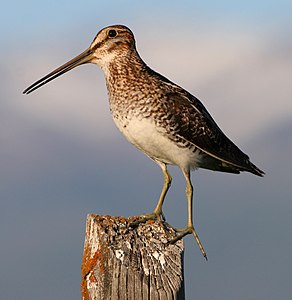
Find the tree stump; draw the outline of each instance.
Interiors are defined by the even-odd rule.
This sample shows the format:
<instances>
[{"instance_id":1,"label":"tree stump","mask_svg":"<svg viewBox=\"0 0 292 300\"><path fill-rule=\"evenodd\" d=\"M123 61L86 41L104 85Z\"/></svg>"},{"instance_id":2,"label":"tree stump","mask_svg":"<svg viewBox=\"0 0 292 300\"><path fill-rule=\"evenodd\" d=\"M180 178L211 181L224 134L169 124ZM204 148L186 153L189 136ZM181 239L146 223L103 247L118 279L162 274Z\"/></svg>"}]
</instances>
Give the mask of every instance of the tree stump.
<instances>
[{"instance_id":1,"label":"tree stump","mask_svg":"<svg viewBox=\"0 0 292 300\"><path fill-rule=\"evenodd\" d=\"M168 244L175 236L174 230L166 228L161 222L154 221L150 221L131 227L134 221L139 220L140 217L133 217L127 218L89 214L87 217L86 232L82 265L82 278L81 291L83 300L157 300L172 299L185 300L183 273L183 240L178 241L174 244Z\"/></svg>"}]
</instances>

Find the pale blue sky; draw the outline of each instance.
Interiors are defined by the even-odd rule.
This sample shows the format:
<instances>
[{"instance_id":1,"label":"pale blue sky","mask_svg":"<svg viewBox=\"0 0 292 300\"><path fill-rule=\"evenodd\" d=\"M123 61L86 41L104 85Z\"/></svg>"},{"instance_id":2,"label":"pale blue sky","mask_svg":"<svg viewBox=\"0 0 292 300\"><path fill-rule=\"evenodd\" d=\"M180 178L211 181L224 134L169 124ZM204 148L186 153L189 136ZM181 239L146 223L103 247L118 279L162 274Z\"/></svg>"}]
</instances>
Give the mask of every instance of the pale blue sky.
<instances>
[{"instance_id":1,"label":"pale blue sky","mask_svg":"<svg viewBox=\"0 0 292 300\"><path fill-rule=\"evenodd\" d=\"M228 136L238 144L267 175L262 179L246 173L238 176L199 170L191 175L195 188L194 208L196 227L210 260L205 262L191 236L185 239L185 271L187 299L220 299L228 300L289 299L291 295L292 235L291 149L292 145L292 85L291 1L67 1L20 1L3 3L1 7L0 29L2 53L0 64L0 141L0 200L0 283L1 299L58 299L69 300L80 299L80 272L86 213L121 215L134 215L152 211L162 186L162 176L157 166L125 141L113 124L109 111L103 73L95 66L83 66L61 77L28 96L22 95L22 90L39 78L85 49L99 30L106 25L121 23L127 25L134 31L139 51L149 66L178 83L199 97ZM165 212L169 221L175 226L185 226L186 216L185 183L179 171L172 167L173 184L165 205Z\"/></svg>"},{"instance_id":2,"label":"pale blue sky","mask_svg":"<svg viewBox=\"0 0 292 300\"><path fill-rule=\"evenodd\" d=\"M130 1L84 1L81 3L69 1L59 1L56 0L47 2L31 1L6 2L2 4L1 25L0 31L2 36L6 39L16 41L29 35L39 34L39 31L43 32L50 29L55 33L65 31L68 29L82 27L86 24L96 23L95 24L119 21L120 22L137 22L141 25L146 25L149 20L169 26L171 22L171 18L183 20L183 23L195 26L199 23L205 26L209 23L211 25L216 22L225 23L228 25L248 27L261 26L283 26L291 24L292 2L287 0L273 1L191 1L184 1L180 4L175 1L146 1L144 2Z\"/></svg>"}]
</instances>

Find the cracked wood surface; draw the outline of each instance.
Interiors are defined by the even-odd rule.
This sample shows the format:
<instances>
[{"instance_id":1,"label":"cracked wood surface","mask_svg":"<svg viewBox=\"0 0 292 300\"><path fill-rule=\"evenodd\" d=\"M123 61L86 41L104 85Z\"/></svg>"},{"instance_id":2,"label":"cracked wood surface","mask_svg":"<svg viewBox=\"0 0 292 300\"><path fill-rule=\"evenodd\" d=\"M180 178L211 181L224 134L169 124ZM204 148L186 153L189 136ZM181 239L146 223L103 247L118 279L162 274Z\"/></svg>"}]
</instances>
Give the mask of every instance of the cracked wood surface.
<instances>
[{"instance_id":1,"label":"cracked wood surface","mask_svg":"<svg viewBox=\"0 0 292 300\"><path fill-rule=\"evenodd\" d=\"M184 290L183 271L183 241L178 241L173 245L168 243L175 235L173 230L165 228L160 222L149 221L132 228L130 225L134 220L139 220L139 217L133 217L127 218L89 214L87 217L86 228L86 233L83 258L82 263L82 281L81 288L83 300L165 300L175 299L180 300L185 300Z\"/></svg>"}]
</instances>

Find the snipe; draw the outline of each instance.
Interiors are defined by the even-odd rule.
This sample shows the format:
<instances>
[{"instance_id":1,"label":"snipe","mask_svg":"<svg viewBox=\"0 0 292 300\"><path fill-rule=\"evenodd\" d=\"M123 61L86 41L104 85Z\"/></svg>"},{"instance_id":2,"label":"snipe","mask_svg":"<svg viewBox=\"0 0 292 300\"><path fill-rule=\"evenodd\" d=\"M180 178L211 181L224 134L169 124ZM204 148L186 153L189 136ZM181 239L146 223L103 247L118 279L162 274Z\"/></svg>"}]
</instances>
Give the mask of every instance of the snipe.
<instances>
[{"instance_id":1,"label":"snipe","mask_svg":"<svg viewBox=\"0 0 292 300\"><path fill-rule=\"evenodd\" d=\"M39 80L26 89L23 93L28 94L45 84L81 64L92 63L99 65L104 72L108 91L110 107L114 121L119 129L131 143L159 165L162 170L164 178L164 183L158 203L152 214L145 215L145 220L158 218L164 220L162 206L167 192L171 184L171 177L167 169L168 164L177 165L181 170L186 180L186 194L188 202L188 218L187 227L179 231L176 241L188 234L193 234L205 259L206 254L194 228L192 214L192 207L193 189L190 177L191 169L202 168L231 173L249 172L262 177L265 173L251 163L248 156L241 151L221 130L203 105L197 98L182 88L148 67L140 57L136 49L134 36L130 29L121 25L113 25L105 28L98 32L89 48L76 57Z\"/></svg>"}]
</instances>

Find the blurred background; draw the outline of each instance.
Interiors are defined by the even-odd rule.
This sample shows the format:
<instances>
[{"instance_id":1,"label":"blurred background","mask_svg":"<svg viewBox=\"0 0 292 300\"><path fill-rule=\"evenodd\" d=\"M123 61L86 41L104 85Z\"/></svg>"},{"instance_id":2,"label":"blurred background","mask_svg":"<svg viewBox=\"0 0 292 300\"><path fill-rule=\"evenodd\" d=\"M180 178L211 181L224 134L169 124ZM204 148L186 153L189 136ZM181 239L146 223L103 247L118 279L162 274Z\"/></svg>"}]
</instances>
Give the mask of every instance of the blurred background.
<instances>
[{"instance_id":1,"label":"blurred background","mask_svg":"<svg viewBox=\"0 0 292 300\"><path fill-rule=\"evenodd\" d=\"M292 113L292 2L283 0L271 1L81 1L51 1L41 2L32 0L2 3L1 17L0 106L0 289L1 299L58 299L69 300L80 299L80 270L83 248L86 214L91 213L130 216L152 211L160 194L163 180L159 167L128 143L118 131L111 118L103 74L94 64L79 67L27 96L21 93L27 86L87 48L98 31L107 25L124 24L130 27L135 35L140 55L150 67L187 89L202 101L222 129L266 174L263 179L249 174L233 175L201 170L191 173L195 190L194 205L195 225L209 258L206 263L191 235L185 238L185 277L186 299L290 299L292 292L292 193L291 189ZM186 225L187 209L184 180L178 169L170 166L173 182L164 207L168 222L177 227Z\"/></svg>"}]
</instances>

